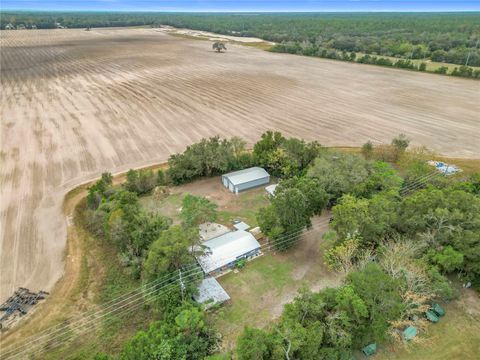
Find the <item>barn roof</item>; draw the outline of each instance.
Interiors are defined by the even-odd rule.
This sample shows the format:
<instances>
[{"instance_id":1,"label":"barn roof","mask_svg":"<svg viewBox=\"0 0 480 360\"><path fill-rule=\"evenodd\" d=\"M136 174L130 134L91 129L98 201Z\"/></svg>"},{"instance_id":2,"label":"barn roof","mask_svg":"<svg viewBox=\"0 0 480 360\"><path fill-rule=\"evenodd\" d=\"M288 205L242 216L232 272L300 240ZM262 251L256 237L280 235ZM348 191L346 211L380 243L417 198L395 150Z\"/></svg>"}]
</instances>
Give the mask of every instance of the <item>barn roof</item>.
<instances>
[{"instance_id":1,"label":"barn roof","mask_svg":"<svg viewBox=\"0 0 480 360\"><path fill-rule=\"evenodd\" d=\"M202 243L202 245L205 249L204 254L197 257L198 261L205 273L209 273L234 261L243 255L259 248L260 248L260 245L252 234L246 231L239 230L237 231L227 233Z\"/></svg>"},{"instance_id":2,"label":"barn roof","mask_svg":"<svg viewBox=\"0 0 480 360\"><path fill-rule=\"evenodd\" d=\"M228 178L230 182L234 185L242 184L259 179L261 179L269 176L268 172L264 169L260 167L253 167L241 170L225 174L222 176Z\"/></svg>"}]
</instances>

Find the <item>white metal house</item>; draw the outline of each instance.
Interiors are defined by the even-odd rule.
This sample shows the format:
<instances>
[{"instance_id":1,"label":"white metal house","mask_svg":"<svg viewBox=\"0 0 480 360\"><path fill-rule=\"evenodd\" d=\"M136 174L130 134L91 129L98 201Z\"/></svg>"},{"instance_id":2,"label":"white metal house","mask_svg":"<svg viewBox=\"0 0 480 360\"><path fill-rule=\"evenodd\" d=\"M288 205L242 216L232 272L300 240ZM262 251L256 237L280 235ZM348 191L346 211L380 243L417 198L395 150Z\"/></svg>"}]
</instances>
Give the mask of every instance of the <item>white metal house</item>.
<instances>
[{"instance_id":1,"label":"white metal house","mask_svg":"<svg viewBox=\"0 0 480 360\"><path fill-rule=\"evenodd\" d=\"M232 192L237 194L242 191L263 185L268 184L270 180L270 176L266 170L260 167L253 167L243 170L237 171L222 175L222 179L223 185L227 188Z\"/></svg>"},{"instance_id":2,"label":"white metal house","mask_svg":"<svg viewBox=\"0 0 480 360\"><path fill-rule=\"evenodd\" d=\"M227 233L202 243L202 247L204 248L204 253L196 258L205 273L213 275L217 274L234 266L238 260L251 258L260 254L260 245L253 235L246 231L239 230Z\"/></svg>"}]
</instances>

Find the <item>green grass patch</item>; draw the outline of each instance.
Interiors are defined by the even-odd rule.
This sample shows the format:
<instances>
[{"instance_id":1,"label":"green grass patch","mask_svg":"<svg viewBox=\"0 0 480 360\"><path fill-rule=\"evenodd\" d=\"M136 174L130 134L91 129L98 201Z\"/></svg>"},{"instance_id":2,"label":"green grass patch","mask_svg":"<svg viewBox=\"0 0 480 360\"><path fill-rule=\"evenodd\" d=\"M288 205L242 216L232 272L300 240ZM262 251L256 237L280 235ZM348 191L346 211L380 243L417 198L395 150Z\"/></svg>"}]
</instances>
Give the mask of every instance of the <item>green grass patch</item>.
<instances>
[{"instance_id":1,"label":"green grass patch","mask_svg":"<svg viewBox=\"0 0 480 360\"><path fill-rule=\"evenodd\" d=\"M258 224L256 216L260 208L264 207L270 204L270 202L263 188L248 191L237 195L236 199L224 210L218 211L218 222L227 225L231 224L236 219L244 221L252 227L256 227Z\"/></svg>"},{"instance_id":2,"label":"green grass patch","mask_svg":"<svg viewBox=\"0 0 480 360\"><path fill-rule=\"evenodd\" d=\"M214 320L220 331L225 337L233 341L238 336L245 326L263 326L271 321L271 313L270 308L276 304L284 290L295 283L292 274L296 264L292 261L286 261L283 258L267 255L247 263L240 273L230 273L220 278L219 281L231 298L230 304L220 309L215 315Z\"/></svg>"},{"instance_id":3,"label":"green grass patch","mask_svg":"<svg viewBox=\"0 0 480 360\"><path fill-rule=\"evenodd\" d=\"M73 297L77 296L84 292L88 287L88 286L90 279L90 268L88 264L88 259L85 253L82 257L81 261L80 276L75 288L75 291L72 293Z\"/></svg>"}]
</instances>

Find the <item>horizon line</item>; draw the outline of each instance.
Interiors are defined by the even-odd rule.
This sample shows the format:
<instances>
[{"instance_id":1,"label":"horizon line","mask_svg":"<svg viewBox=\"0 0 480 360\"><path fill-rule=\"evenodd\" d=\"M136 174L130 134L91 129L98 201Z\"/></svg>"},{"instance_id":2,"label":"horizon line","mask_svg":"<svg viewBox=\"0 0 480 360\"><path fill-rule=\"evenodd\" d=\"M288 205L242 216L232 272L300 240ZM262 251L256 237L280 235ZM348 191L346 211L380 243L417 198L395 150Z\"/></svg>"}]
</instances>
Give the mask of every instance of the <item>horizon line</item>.
<instances>
[{"instance_id":1,"label":"horizon line","mask_svg":"<svg viewBox=\"0 0 480 360\"><path fill-rule=\"evenodd\" d=\"M71 9L57 10L51 9L47 10L31 9L0 8L0 13L4 11L33 12L41 12L45 13L52 12L98 12L131 13L139 13L143 12L156 13L214 13L239 14L272 13L270 14L283 13L305 14L318 13L453 13L473 13L477 12L480 13L480 7L477 9L466 10L456 9L449 9L413 10L375 9L364 11L366 10L285 10L243 10L239 11L231 10L155 10L151 9L135 10L116 10L94 9Z\"/></svg>"}]
</instances>

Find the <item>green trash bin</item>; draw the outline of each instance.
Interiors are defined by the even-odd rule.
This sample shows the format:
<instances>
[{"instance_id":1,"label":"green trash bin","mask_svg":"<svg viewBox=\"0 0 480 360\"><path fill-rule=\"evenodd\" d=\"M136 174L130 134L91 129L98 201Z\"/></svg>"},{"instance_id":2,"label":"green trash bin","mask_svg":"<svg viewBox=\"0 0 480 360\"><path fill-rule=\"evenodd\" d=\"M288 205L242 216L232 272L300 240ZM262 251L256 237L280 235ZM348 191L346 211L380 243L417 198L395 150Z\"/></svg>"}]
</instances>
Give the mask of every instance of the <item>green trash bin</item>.
<instances>
[{"instance_id":1,"label":"green trash bin","mask_svg":"<svg viewBox=\"0 0 480 360\"><path fill-rule=\"evenodd\" d=\"M366 356L370 356L375 354L376 352L377 347L376 343L373 343L366 346L362 349L362 351Z\"/></svg>"},{"instance_id":2,"label":"green trash bin","mask_svg":"<svg viewBox=\"0 0 480 360\"><path fill-rule=\"evenodd\" d=\"M405 341L409 341L413 339L417 334L417 328L413 326L408 326L403 332L402 334L403 338Z\"/></svg>"},{"instance_id":3,"label":"green trash bin","mask_svg":"<svg viewBox=\"0 0 480 360\"><path fill-rule=\"evenodd\" d=\"M426 315L427 319L433 323L437 323L439 321L439 317L432 311L430 310L426 312Z\"/></svg>"},{"instance_id":4,"label":"green trash bin","mask_svg":"<svg viewBox=\"0 0 480 360\"><path fill-rule=\"evenodd\" d=\"M437 303L433 303L435 304L432 304L431 310L434 312L440 317L445 315L445 310Z\"/></svg>"}]
</instances>

